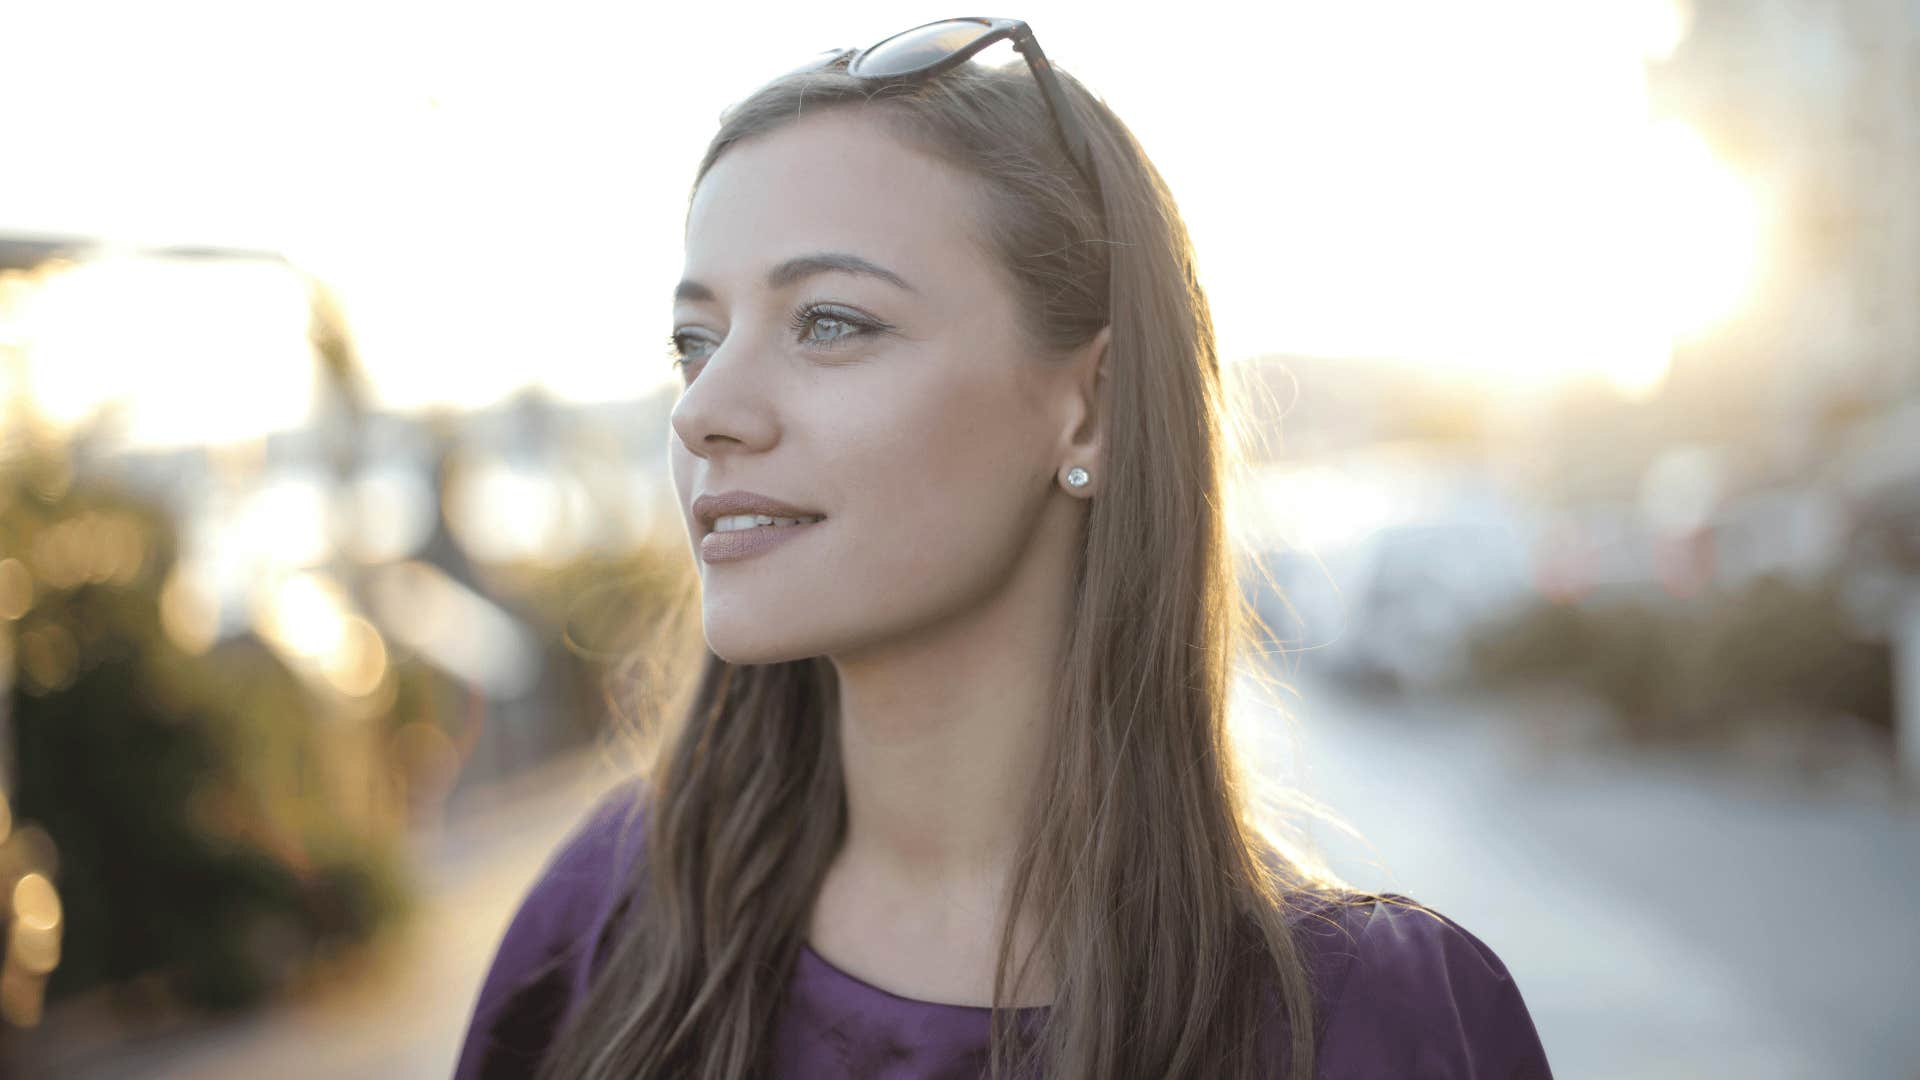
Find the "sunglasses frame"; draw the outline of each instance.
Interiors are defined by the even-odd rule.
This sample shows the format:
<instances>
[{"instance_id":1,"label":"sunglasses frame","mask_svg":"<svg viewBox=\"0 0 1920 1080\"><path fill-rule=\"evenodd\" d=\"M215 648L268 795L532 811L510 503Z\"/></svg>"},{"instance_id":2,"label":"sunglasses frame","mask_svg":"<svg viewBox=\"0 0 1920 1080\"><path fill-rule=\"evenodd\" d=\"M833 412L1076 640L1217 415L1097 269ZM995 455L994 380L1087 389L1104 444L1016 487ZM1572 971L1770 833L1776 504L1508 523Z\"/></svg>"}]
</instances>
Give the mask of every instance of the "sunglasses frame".
<instances>
[{"instance_id":1,"label":"sunglasses frame","mask_svg":"<svg viewBox=\"0 0 1920 1080\"><path fill-rule=\"evenodd\" d=\"M826 68L845 59L847 73L856 79L877 84L922 82L959 66L989 46L1007 39L1026 61L1039 86L1050 115L1072 162L1092 189L1097 203L1101 195L1101 186L1086 132L1068 105L1065 90L1028 24L1018 19L983 17L960 17L936 20L899 32L861 50L843 49L830 52L817 66ZM987 31L969 43L919 67L883 75L867 74L860 70L863 60L897 39L932 27L952 23L967 23L985 27Z\"/></svg>"}]
</instances>

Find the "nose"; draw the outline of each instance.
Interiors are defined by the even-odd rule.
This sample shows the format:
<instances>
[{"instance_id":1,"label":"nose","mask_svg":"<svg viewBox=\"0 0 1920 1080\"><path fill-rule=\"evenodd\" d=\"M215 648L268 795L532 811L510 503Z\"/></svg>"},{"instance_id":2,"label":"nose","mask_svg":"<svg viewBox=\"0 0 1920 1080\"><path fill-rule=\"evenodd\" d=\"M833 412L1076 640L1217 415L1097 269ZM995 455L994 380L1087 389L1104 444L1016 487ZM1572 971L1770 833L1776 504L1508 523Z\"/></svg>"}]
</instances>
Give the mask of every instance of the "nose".
<instances>
[{"instance_id":1,"label":"nose","mask_svg":"<svg viewBox=\"0 0 1920 1080\"><path fill-rule=\"evenodd\" d=\"M704 359L672 408L670 422L680 443L693 455L704 458L728 448L763 450L772 446L779 436L768 379L755 374L746 342L731 338Z\"/></svg>"}]
</instances>

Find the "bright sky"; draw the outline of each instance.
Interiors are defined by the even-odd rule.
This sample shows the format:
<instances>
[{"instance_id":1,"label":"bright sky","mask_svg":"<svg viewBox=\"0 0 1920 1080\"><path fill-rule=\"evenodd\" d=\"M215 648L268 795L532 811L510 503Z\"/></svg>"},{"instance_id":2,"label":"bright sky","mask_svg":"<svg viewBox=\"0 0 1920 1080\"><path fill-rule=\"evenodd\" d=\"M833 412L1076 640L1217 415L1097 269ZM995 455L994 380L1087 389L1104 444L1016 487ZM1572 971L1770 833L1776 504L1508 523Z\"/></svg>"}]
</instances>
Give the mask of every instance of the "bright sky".
<instances>
[{"instance_id":1,"label":"bright sky","mask_svg":"<svg viewBox=\"0 0 1920 1080\"><path fill-rule=\"evenodd\" d=\"M688 181L723 106L825 47L863 44L953 10L915 2L840 4L830 18L792 4L482 4L441 0L318 3L6 4L0 14L0 231L70 233L133 243L186 243L276 249L338 289L384 405L484 405L532 381L570 399L629 398L673 378L663 351ZM1629 385L1658 379L1672 339L1736 305L1761 251L1764 202L1683 127L1649 123L1641 67L1681 32L1671 0L1356 0L1141 8L1029 0L1022 11L1053 59L1106 97L1158 163L1186 214L1228 359L1278 352L1385 357L1534 376L1598 369ZM219 380L218 356L177 346L166 370ZM312 374L287 371L282 388L305 395Z\"/></svg>"}]
</instances>

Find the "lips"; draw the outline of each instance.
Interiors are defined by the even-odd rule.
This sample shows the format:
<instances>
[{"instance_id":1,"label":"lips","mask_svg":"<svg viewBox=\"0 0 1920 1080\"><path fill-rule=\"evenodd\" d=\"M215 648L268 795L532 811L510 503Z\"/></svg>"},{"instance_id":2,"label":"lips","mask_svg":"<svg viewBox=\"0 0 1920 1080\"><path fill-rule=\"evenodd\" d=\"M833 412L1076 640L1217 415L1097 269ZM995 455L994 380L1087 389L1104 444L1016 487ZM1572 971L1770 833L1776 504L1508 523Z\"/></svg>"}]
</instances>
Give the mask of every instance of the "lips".
<instances>
[{"instance_id":1,"label":"lips","mask_svg":"<svg viewBox=\"0 0 1920 1080\"><path fill-rule=\"evenodd\" d=\"M790 542L819 528L823 522L785 526L770 526L706 533L699 542L700 559L709 564L729 562L749 558Z\"/></svg>"},{"instance_id":2,"label":"lips","mask_svg":"<svg viewBox=\"0 0 1920 1080\"><path fill-rule=\"evenodd\" d=\"M736 490L700 495L694 499L691 508L694 517L701 524L703 536L712 533L716 520L721 517L743 514L755 514L786 518L825 517L821 512L755 492ZM804 526L789 526L786 528L800 528Z\"/></svg>"}]
</instances>

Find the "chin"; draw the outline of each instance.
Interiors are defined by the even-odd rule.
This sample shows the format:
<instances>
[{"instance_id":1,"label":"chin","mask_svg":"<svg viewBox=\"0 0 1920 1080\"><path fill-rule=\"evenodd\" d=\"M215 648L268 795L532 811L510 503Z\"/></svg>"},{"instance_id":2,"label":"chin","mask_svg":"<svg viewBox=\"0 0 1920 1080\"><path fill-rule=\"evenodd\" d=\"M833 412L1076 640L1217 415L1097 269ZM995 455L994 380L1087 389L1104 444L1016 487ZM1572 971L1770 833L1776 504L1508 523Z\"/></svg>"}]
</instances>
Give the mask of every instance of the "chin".
<instances>
[{"instance_id":1,"label":"chin","mask_svg":"<svg viewBox=\"0 0 1920 1080\"><path fill-rule=\"evenodd\" d=\"M760 623L756 625L732 625L728 621L709 618L703 623L707 647L722 660L735 665L765 665L819 656L820 651L787 628Z\"/></svg>"}]
</instances>

